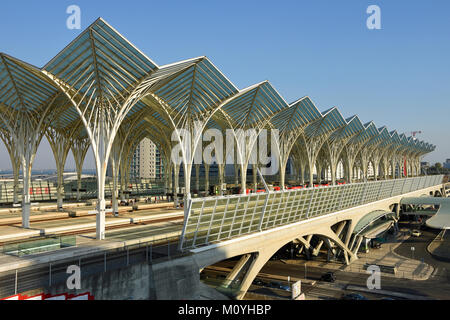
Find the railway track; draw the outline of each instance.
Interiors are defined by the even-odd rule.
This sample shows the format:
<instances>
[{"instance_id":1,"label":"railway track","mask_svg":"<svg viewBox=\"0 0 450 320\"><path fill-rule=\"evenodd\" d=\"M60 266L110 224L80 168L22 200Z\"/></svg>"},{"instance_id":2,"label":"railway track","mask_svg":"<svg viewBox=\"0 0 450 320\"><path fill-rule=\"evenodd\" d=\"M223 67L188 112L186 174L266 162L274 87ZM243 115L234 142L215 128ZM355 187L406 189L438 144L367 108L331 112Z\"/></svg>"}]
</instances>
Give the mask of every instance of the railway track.
<instances>
[{"instance_id":1,"label":"railway track","mask_svg":"<svg viewBox=\"0 0 450 320\"><path fill-rule=\"evenodd\" d=\"M50 236L71 236L80 235L88 233L95 233L97 228L93 227L91 228L83 228L78 230L62 231L54 233L50 233L45 236L41 236L33 237L26 239L21 239L9 241L0 242L0 246L18 243L21 243L28 240L32 241L44 239ZM125 229L132 228L139 225L150 225L158 223L176 221L183 221L183 216L178 216L176 217L164 217L153 219L148 221L144 221L126 224L114 225L106 226L104 230L109 231L119 229ZM42 222L49 221L75 219L77 219L72 217L65 217L67 218L52 219L48 219Z\"/></svg>"}]
</instances>

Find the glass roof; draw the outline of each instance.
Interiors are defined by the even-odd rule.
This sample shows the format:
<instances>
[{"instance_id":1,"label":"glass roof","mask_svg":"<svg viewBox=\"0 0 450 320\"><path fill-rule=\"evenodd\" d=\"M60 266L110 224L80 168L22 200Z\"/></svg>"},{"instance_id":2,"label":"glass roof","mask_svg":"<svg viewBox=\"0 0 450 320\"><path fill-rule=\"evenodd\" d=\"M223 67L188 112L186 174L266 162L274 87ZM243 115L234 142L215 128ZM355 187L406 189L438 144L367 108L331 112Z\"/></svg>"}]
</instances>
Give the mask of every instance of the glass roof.
<instances>
[{"instance_id":1,"label":"glass roof","mask_svg":"<svg viewBox=\"0 0 450 320\"><path fill-rule=\"evenodd\" d=\"M396 149L411 153L424 154L434 150L435 146L388 130L384 127L377 129L373 121L363 125L357 116L344 119L336 107L321 113L308 96L289 104L267 80L240 91L207 57L200 57L170 64L160 67L100 17L41 69L2 53L0 57L0 110L2 114L0 128L6 129L6 119L21 119L11 114L18 111L39 115L43 107L52 106L52 111L47 120L50 125L58 130L76 130L81 138L87 136L86 128L80 124L80 110L87 117L88 111L106 105L117 108L135 96L139 96L124 117L124 121L144 112L145 116L138 126L148 126L149 132L170 134L173 124L182 125L188 117L209 119L210 123L205 127L223 129L227 127L247 129L257 127L262 128L269 124L273 128L279 129L281 135L303 132L307 140L326 137L329 141L348 140L346 143Z\"/></svg>"}]
</instances>

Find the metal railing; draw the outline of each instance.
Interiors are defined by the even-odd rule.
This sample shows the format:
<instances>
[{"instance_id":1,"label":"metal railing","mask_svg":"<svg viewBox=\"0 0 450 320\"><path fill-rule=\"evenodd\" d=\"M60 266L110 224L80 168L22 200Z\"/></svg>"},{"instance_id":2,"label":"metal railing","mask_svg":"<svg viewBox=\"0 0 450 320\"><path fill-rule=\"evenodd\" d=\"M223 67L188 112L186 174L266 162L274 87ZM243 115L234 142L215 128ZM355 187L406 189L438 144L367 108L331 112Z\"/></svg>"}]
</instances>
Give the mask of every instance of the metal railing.
<instances>
[{"instance_id":1,"label":"metal railing","mask_svg":"<svg viewBox=\"0 0 450 320\"><path fill-rule=\"evenodd\" d=\"M282 191L276 192L191 199L186 208L187 213L179 245L182 250L190 249L268 229L305 220L396 196L442 184L443 176L437 175L391 180L312 188Z\"/></svg>"}]
</instances>

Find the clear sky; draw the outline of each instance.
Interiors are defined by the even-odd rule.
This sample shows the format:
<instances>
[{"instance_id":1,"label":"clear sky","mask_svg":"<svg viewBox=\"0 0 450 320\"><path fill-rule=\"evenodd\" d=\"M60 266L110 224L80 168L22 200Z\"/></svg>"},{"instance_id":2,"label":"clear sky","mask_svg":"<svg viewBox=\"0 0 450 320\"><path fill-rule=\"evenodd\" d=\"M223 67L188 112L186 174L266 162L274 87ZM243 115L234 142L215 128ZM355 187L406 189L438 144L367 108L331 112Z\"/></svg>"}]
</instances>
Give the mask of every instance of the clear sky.
<instances>
[{"instance_id":1,"label":"clear sky","mask_svg":"<svg viewBox=\"0 0 450 320\"><path fill-rule=\"evenodd\" d=\"M397 129L401 134L419 130L423 132L418 138L437 145L437 150L424 159L434 162L450 158L450 141L448 136L450 123L450 0L383 1L379 0L312 1L194 0L136 1L89 1L71 0L45 1L3 0L0 15L0 50L37 66L42 67L82 31L66 28L66 8L73 3L81 8L82 30L98 17L102 17L153 60L160 65L188 58L206 55L238 87L243 88L266 79L290 102L306 95L310 96L321 111L337 106L345 118L357 114L364 123L373 120L378 127L385 125L391 130ZM54 161L47 141L42 142L33 169L54 169ZM366 10L369 5L378 5L381 9L381 30L368 30L366 26L367 15ZM5 148L0 144L0 169L11 168ZM89 154L85 168L94 168L93 157ZM66 168L75 168L73 158L70 154Z\"/></svg>"}]
</instances>

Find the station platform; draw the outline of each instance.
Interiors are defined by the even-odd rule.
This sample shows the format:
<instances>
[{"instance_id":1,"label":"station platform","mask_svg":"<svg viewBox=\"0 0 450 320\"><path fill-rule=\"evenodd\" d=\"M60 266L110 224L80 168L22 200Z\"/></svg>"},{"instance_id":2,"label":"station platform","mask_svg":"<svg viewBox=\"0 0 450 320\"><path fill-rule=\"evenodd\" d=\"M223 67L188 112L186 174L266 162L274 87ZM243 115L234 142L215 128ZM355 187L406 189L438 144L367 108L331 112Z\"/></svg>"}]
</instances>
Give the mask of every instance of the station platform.
<instances>
[{"instance_id":1,"label":"station platform","mask_svg":"<svg viewBox=\"0 0 450 320\"><path fill-rule=\"evenodd\" d=\"M176 246L175 240L180 237L182 228L183 221L172 221L158 222L147 225L135 225L131 227L125 227L105 232L106 240L95 240L95 232L76 235L76 245L74 246L47 252L32 254L20 257L18 256L0 253L0 273L24 268L28 268L54 262L59 263L64 260L83 259L93 256L97 256L103 253L125 248L139 244L148 245L157 245L172 240L172 245Z\"/></svg>"},{"instance_id":2,"label":"station platform","mask_svg":"<svg viewBox=\"0 0 450 320\"><path fill-rule=\"evenodd\" d=\"M50 210L41 209L40 211L32 211L30 217L30 229L25 229L21 227L22 219L20 212L14 213L7 212L0 213L0 244L37 237L85 233L90 232L95 232L96 224L96 214L95 207L89 207L85 206L70 210L58 211L52 205ZM116 218L111 212L107 212L105 225L107 229L116 228L122 226L128 226L139 223L149 223L163 221L182 220L184 216L183 210L173 208L173 203L157 203L153 204L138 204L135 211L132 207L119 207L119 214Z\"/></svg>"}]
</instances>

